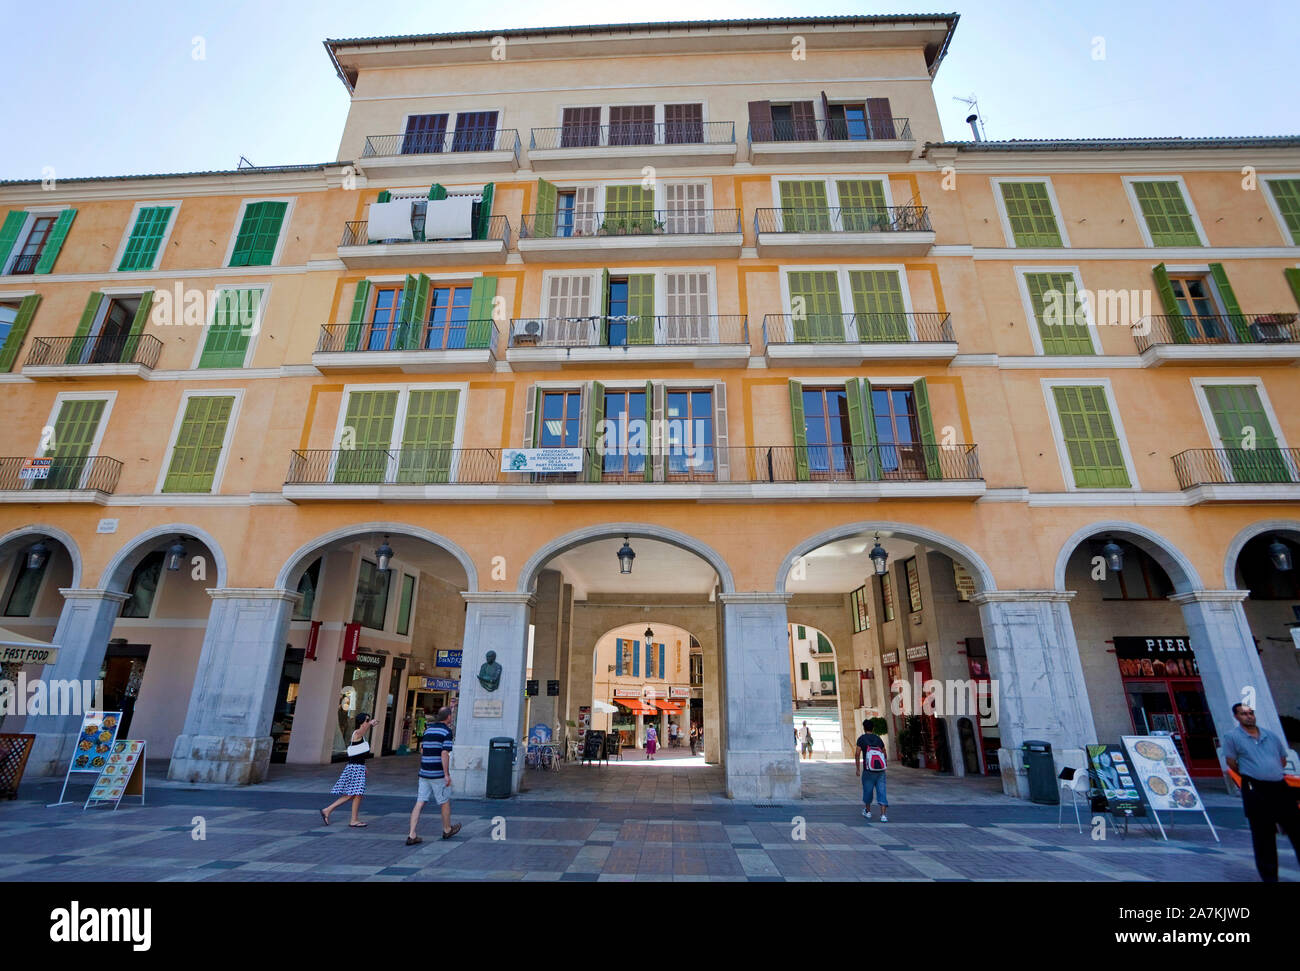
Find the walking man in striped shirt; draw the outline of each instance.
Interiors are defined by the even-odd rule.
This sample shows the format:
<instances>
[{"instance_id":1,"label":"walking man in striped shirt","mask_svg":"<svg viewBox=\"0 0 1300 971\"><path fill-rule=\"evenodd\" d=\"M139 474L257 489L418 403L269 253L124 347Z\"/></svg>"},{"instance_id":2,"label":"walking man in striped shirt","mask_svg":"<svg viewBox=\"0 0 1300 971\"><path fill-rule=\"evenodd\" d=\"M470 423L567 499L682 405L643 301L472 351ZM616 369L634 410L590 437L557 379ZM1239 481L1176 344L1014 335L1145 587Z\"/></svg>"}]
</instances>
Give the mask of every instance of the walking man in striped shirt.
<instances>
[{"instance_id":1,"label":"walking man in striped shirt","mask_svg":"<svg viewBox=\"0 0 1300 971\"><path fill-rule=\"evenodd\" d=\"M452 785L450 777L450 754L452 750L452 735L450 727L452 709L444 706L437 713L433 722L427 727L422 739L417 801L411 813L407 847L424 842L417 834L417 826L421 812L426 802L431 798L438 804L441 814L443 839L451 839L461 830L461 824L452 825L450 795Z\"/></svg>"}]
</instances>

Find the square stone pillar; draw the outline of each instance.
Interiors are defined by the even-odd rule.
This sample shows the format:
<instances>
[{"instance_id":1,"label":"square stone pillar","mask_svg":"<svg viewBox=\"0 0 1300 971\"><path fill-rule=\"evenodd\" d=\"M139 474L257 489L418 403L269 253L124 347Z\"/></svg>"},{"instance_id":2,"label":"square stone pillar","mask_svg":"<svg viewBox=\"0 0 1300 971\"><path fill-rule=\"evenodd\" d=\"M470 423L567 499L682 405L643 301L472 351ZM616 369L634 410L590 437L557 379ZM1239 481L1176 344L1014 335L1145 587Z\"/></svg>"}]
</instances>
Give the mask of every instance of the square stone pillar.
<instances>
[{"instance_id":1,"label":"square stone pillar","mask_svg":"<svg viewBox=\"0 0 1300 971\"><path fill-rule=\"evenodd\" d=\"M559 661L563 605L562 595L564 586L560 572L552 570L542 570L538 575L533 616L534 631L532 677L538 681L538 695L530 699L525 733L535 724L542 723L554 729L560 718L558 704L559 698L546 695L547 681L561 678ZM554 736L557 741L563 736L562 727Z\"/></svg>"},{"instance_id":2,"label":"square stone pillar","mask_svg":"<svg viewBox=\"0 0 1300 971\"><path fill-rule=\"evenodd\" d=\"M1249 592L1241 590L1200 590L1171 595L1168 599L1181 606L1208 706L1219 737L1237 724L1231 710L1234 703L1250 703L1255 710L1258 725L1272 733L1286 744L1275 702L1265 674L1243 604Z\"/></svg>"},{"instance_id":3,"label":"square stone pillar","mask_svg":"<svg viewBox=\"0 0 1300 971\"><path fill-rule=\"evenodd\" d=\"M1084 766L1084 745L1098 741L1068 605L1074 591L1013 590L978 593L971 599L979 608L991 670L993 691L998 705L1000 742L999 758L1004 793L1028 799L1028 783L1024 772L1021 744L1028 739L1050 742L1058 771L1063 765Z\"/></svg>"},{"instance_id":4,"label":"square stone pillar","mask_svg":"<svg viewBox=\"0 0 1300 971\"><path fill-rule=\"evenodd\" d=\"M60 588L65 601L51 642L60 650L55 663L45 667L42 676L47 682L96 682L102 667L109 638L123 602L130 598L127 594L101 589ZM29 758L28 769L33 775L61 776L65 774L80 732L83 712L58 715L27 716L22 731L38 734ZM83 709L92 709L97 700L93 697L83 700Z\"/></svg>"},{"instance_id":5,"label":"square stone pillar","mask_svg":"<svg viewBox=\"0 0 1300 971\"><path fill-rule=\"evenodd\" d=\"M481 798L486 794L489 742L493 737L509 737L521 745L524 735L524 688L529 610L535 604L532 594L479 592L463 592L468 605L463 644L463 663L456 718L451 768L454 796ZM500 683L495 691L488 691L481 686L477 677L488 650L496 651L496 662L502 669ZM517 791L524 764L524 753L521 746L513 772L511 792ZM475 706L480 704L480 714L475 714Z\"/></svg>"},{"instance_id":6,"label":"square stone pillar","mask_svg":"<svg viewBox=\"0 0 1300 971\"><path fill-rule=\"evenodd\" d=\"M718 594L723 606L723 641L726 719L725 757L724 762L727 796L741 801L800 799L800 777L794 741L788 649L786 604L789 594L763 593Z\"/></svg>"},{"instance_id":7,"label":"square stone pillar","mask_svg":"<svg viewBox=\"0 0 1300 971\"><path fill-rule=\"evenodd\" d=\"M292 611L300 595L286 589L214 588L207 591L213 601L183 731L175 741L167 778L180 781L247 785L265 780L272 747L270 728L285 655L285 645Z\"/></svg>"}]
</instances>

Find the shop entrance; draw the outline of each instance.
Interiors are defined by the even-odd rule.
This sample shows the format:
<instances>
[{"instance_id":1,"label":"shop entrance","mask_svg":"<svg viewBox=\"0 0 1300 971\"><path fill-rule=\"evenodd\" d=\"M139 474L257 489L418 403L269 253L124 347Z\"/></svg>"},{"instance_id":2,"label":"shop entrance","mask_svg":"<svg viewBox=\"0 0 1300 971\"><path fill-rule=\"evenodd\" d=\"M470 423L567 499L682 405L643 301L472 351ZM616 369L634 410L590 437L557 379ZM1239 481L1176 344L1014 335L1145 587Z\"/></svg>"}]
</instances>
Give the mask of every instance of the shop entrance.
<instances>
[{"instance_id":1,"label":"shop entrance","mask_svg":"<svg viewBox=\"0 0 1300 971\"><path fill-rule=\"evenodd\" d=\"M271 728L273 743L270 763L282 764L286 762L292 730L294 713L297 704L305 652L300 648L287 647Z\"/></svg>"},{"instance_id":2,"label":"shop entrance","mask_svg":"<svg viewBox=\"0 0 1300 971\"><path fill-rule=\"evenodd\" d=\"M104 687L104 710L122 712L119 730L119 736L130 739L129 731L151 646L120 643L109 643L99 677Z\"/></svg>"},{"instance_id":3,"label":"shop entrance","mask_svg":"<svg viewBox=\"0 0 1300 971\"><path fill-rule=\"evenodd\" d=\"M1215 731L1200 681L1162 681L1144 682L1126 681L1127 696L1135 734L1169 734L1178 746L1185 762L1193 776L1214 778L1219 775L1215 744Z\"/></svg>"}]
</instances>

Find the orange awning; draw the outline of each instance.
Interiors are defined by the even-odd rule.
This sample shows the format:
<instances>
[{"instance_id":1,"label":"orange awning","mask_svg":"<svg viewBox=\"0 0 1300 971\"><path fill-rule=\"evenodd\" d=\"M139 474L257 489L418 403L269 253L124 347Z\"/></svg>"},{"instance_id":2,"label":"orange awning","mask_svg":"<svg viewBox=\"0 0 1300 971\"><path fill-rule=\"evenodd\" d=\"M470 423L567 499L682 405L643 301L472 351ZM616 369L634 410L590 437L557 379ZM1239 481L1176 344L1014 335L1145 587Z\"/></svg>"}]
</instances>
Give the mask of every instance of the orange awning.
<instances>
[{"instance_id":1,"label":"orange awning","mask_svg":"<svg viewBox=\"0 0 1300 971\"><path fill-rule=\"evenodd\" d=\"M654 699L654 703L660 710L674 714L681 713L683 704L679 701L667 701L658 699Z\"/></svg>"},{"instance_id":2,"label":"orange awning","mask_svg":"<svg viewBox=\"0 0 1300 971\"><path fill-rule=\"evenodd\" d=\"M640 715L645 714L653 715L659 713L656 708L648 706L639 698L615 698L613 702L626 708L634 714Z\"/></svg>"}]
</instances>

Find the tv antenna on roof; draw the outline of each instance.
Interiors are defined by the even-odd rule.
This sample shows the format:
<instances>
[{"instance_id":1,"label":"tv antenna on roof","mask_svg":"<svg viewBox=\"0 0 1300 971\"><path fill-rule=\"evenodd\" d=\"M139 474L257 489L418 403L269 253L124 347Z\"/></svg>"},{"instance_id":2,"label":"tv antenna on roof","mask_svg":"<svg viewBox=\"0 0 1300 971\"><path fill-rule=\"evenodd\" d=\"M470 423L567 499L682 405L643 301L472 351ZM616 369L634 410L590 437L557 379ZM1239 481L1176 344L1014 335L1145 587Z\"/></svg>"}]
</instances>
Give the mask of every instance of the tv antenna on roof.
<instances>
[{"instance_id":1,"label":"tv antenna on roof","mask_svg":"<svg viewBox=\"0 0 1300 971\"><path fill-rule=\"evenodd\" d=\"M241 155L236 169L253 168L257 168L245 156Z\"/></svg>"},{"instance_id":2,"label":"tv antenna on roof","mask_svg":"<svg viewBox=\"0 0 1300 971\"><path fill-rule=\"evenodd\" d=\"M971 112L965 119L972 129L975 141L984 141L981 131L983 124L982 114L980 114L976 95L972 93L968 99L956 95L954 99L967 105Z\"/></svg>"}]
</instances>

